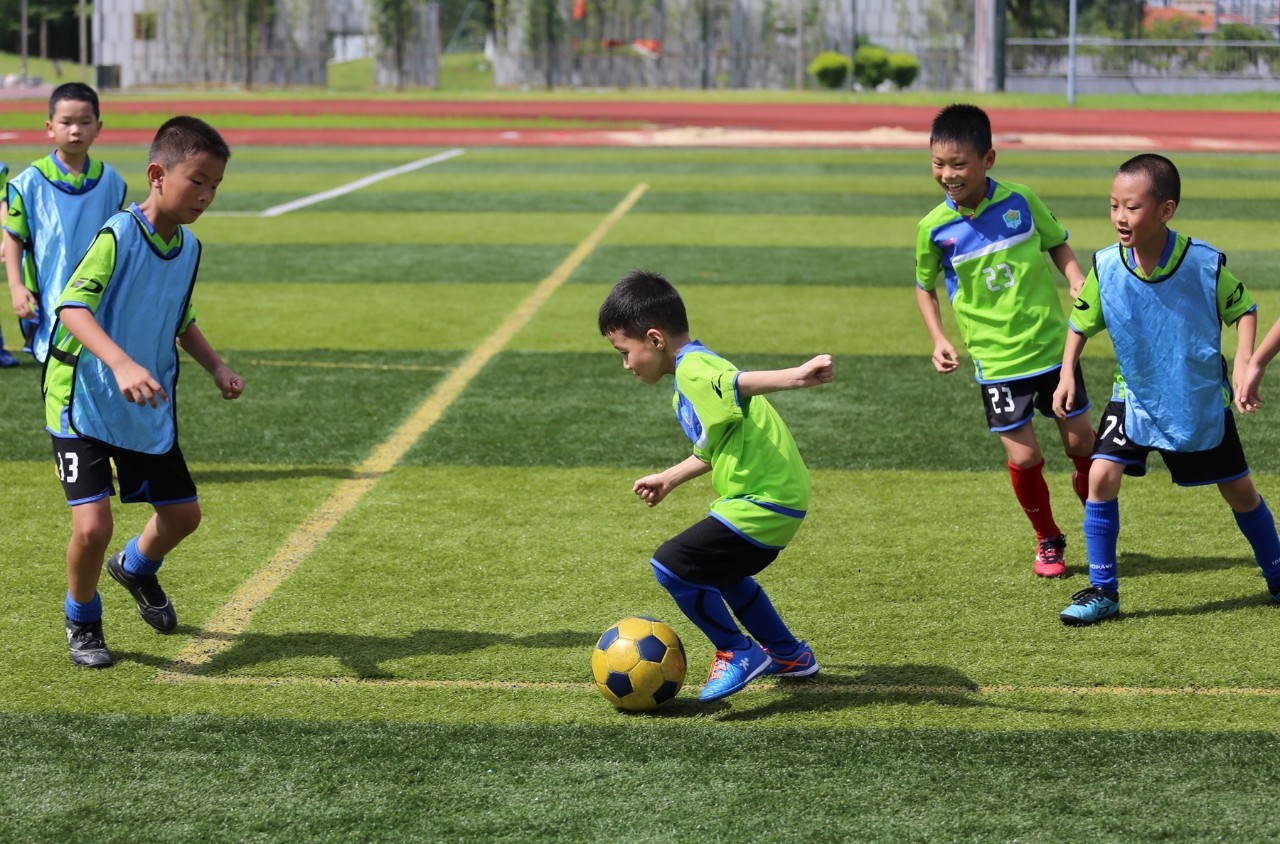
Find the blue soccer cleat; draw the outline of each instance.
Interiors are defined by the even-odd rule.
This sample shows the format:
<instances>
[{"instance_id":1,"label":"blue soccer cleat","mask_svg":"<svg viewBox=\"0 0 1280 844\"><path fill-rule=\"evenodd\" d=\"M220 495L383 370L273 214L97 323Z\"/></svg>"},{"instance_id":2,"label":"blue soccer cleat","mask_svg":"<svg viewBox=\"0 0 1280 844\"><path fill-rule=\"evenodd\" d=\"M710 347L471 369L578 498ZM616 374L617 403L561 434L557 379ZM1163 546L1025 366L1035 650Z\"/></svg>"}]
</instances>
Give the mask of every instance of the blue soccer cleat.
<instances>
[{"instance_id":1,"label":"blue soccer cleat","mask_svg":"<svg viewBox=\"0 0 1280 844\"><path fill-rule=\"evenodd\" d=\"M0 347L0 368L10 368L19 366L20 362L14 355L4 348Z\"/></svg>"},{"instance_id":2,"label":"blue soccer cleat","mask_svg":"<svg viewBox=\"0 0 1280 844\"><path fill-rule=\"evenodd\" d=\"M1060 613L1060 618L1063 623L1074 626L1082 626L1096 623L1118 615L1119 611L1118 593L1091 586L1072 595L1072 603Z\"/></svg>"},{"instance_id":3,"label":"blue soccer cleat","mask_svg":"<svg viewBox=\"0 0 1280 844\"><path fill-rule=\"evenodd\" d=\"M751 640L749 649L736 651L717 651L705 684L699 696L700 701L707 702L721 699L740 691L753 679L759 676L769 668L771 661L769 654L757 643Z\"/></svg>"},{"instance_id":4,"label":"blue soccer cleat","mask_svg":"<svg viewBox=\"0 0 1280 844\"><path fill-rule=\"evenodd\" d=\"M771 663L764 672L768 676L799 678L812 676L819 671L819 666L811 648L807 642L800 642L795 651L787 656L765 648L771 659Z\"/></svg>"}]
</instances>

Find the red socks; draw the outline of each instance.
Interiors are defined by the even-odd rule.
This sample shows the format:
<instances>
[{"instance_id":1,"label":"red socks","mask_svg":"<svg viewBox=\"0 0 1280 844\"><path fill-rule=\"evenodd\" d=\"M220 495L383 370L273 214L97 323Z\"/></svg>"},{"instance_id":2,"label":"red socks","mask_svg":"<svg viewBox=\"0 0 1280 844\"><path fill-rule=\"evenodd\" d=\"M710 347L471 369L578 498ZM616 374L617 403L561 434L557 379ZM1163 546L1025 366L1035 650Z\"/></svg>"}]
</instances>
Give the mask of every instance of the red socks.
<instances>
[{"instance_id":1,"label":"red socks","mask_svg":"<svg viewBox=\"0 0 1280 844\"><path fill-rule=\"evenodd\" d=\"M1083 504L1087 501L1088 493L1088 483L1089 473L1092 461L1092 456L1080 457L1068 454L1075 467L1075 472L1072 478L1073 489Z\"/></svg>"},{"instance_id":2,"label":"red socks","mask_svg":"<svg viewBox=\"0 0 1280 844\"><path fill-rule=\"evenodd\" d=\"M1038 538L1057 536L1061 534L1052 514L1048 488L1043 476L1044 460L1030 468L1020 468L1008 462L1012 485L1017 499L1032 524Z\"/></svg>"}]
</instances>

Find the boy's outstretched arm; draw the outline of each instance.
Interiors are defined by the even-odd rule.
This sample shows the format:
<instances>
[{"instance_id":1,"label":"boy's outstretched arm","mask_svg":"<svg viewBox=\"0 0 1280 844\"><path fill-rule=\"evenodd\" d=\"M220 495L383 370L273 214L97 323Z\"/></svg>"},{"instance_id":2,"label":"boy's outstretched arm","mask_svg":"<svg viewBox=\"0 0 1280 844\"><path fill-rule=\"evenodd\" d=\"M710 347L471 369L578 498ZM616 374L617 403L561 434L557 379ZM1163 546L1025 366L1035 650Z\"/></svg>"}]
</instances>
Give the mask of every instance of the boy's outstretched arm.
<instances>
[{"instance_id":1,"label":"boy's outstretched arm","mask_svg":"<svg viewBox=\"0 0 1280 844\"><path fill-rule=\"evenodd\" d=\"M1051 259L1068 282L1071 298L1075 299L1079 296L1085 282L1085 278L1073 250L1067 242L1048 250Z\"/></svg>"},{"instance_id":2,"label":"boy's outstretched arm","mask_svg":"<svg viewBox=\"0 0 1280 844\"><path fill-rule=\"evenodd\" d=\"M687 481L710 471L711 465L695 455L691 455L680 463L670 467L665 471L640 478L633 485L633 492L651 507L655 506L663 500L670 491Z\"/></svg>"},{"instance_id":3,"label":"boy's outstretched arm","mask_svg":"<svg viewBox=\"0 0 1280 844\"><path fill-rule=\"evenodd\" d=\"M954 348L949 342L943 332L939 304L935 290L925 290L917 285L916 290L917 305L934 346L931 361L939 373L946 374L956 371L959 365L958 357Z\"/></svg>"},{"instance_id":4,"label":"boy's outstretched arm","mask_svg":"<svg viewBox=\"0 0 1280 844\"><path fill-rule=\"evenodd\" d=\"M1053 395L1053 410L1058 419L1065 419L1068 413L1074 409L1075 384L1074 375L1082 351L1086 342L1086 337L1069 328L1065 344L1063 364L1060 371L1059 384Z\"/></svg>"},{"instance_id":5,"label":"boy's outstretched arm","mask_svg":"<svg viewBox=\"0 0 1280 844\"><path fill-rule=\"evenodd\" d=\"M224 399L232 400L238 398L243 393L244 383L242 378L228 367L213 348L196 324L192 322L182 334L178 335L178 345L211 374Z\"/></svg>"},{"instance_id":6,"label":"boy's outstretched arm","mask_svg":"<svg viewBox=\"0 0 1280 844\"><path fill-rule=\"evenodd\" d=\"M834 365L832 355L819 355L796 367L779 370L743 371L738 376L736 384L739 397L747 397L786 390L807 388L830 382L834 379Z\"/></svg>"},{"instance_id":7,"label":"boy's outstretched arm","mask_svg":"<svg viewBox=\"0 0 1280 844\"><path fill-rule=\"evenodd\" d=\"M1259 390L1267 366L1280 350L1280 320L1276 321L1252 355L1245 370L1242 385L1236 389L1238 396L1243 396L1241 410L1248 412L1255 412L1263 402Z\"/></svg>"},{"instance_id":8,"label":"boy's outstretched arm","mask_svg":"<svg viewBox=\"0 0 1280 844\"><path fill-rule=\"evenodd\" d=\"M169 398L166 392L150 372L130 358L119 345L115 343L102 327L92 312L83 307L67 306L59 310L59 318L68 331L90 352L110 368L123 394L128 401L141 405L149 404L153 408L158 406L157 400L168 402Z\"/></svg>"}]
</instances>

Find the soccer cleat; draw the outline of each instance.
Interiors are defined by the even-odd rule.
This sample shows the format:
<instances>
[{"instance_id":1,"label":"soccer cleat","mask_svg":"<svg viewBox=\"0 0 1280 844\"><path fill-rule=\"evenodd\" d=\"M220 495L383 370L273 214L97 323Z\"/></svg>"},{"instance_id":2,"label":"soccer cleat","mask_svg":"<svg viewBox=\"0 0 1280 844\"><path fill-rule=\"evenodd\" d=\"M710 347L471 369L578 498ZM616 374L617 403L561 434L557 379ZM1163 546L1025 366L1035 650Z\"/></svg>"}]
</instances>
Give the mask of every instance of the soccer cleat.
<instances>
[{"instance_id":1,"label":"soccer cleat","mask_svg":"<svg viewBox=\"0 0 1280 844\"><path fill-rule=\"evenodd\" d=\"M0 368L10 368L19 366L19 360L11 353L6 349L0 347Z\"/></svg>"},{"instance_id":2,"label":"soccer cleat","mask_svg":"<svg viewBox=\"0 0 1280 844\"><path fill-rule=\"evenodd\" d=\"M138 611L142 618L156 630L163 633L172 632L177 626L176 612L154 575L136 575L128 573L123 566L124 551L122 550L111 557L107 563L107 571L112 578L126 588L134 598Z\"/></svg>"},{"instance_id":3,"label":"soccer cleat","mask_svg":"<svg viewBox=\"0 0 1280 844\"><path fill-rule=\"evenodd\" d=\"M1073 490L1078 497L1082 505L1087 504L1088 494L1088 475L1082 475L1078 470L1072 472L1071 482Z\"/></svg>"},{"instance_id":4,"label":"soccer cleat","mask_svg":"<svg viewBox=\"0 0 1280 844\"><path fill-rule=\"evenodd\" d=\"M770 676L800 678L812 676L819 671L819 666L811 648L807 642L800 642L795 652L790 656L782 656L775 652L765 648L771 659L771 663L766 669L764 674Z\"/></svg>"},{"instance_id":5,"label":"soccer cleat","mask_svg":"<svg viewBox=\"0 0 1280 844\"><path fill-rule=\"evenodd\" d=\"M1099 622L1118 615L1119 611L1118 593L1091 586L1072 595L1072 603L1060 613L1060 618L1063 623L1074 626L1083 626Z\"/></svg>"},{"instance_id":6,"label":"soccer cleat","mask_svg":"<svg viewBox=\"0 0 1280 844\"><path fill-rule=\"evenodd\" d=\"M113 662L112 657L105 644L101 620L81 623L65 618L65 629L72 663L77 666L92 668L103 668L111 666Z\"/></svg>"},{"instance_id":7,"label":"soccer cleat","mask_svg":"<svg viewBox=\"0 0 1280 844\"><path fill-rule=\"evenodd\" d=\"M770 655L759 645L752 640L749 649L737 651L717 651L709 672L707 680L699 696L699 700L705 702L718 700L740 691L753 679L765 672L771 663Z\"/></svg>"},{"instance_id":8,"label":"soccer cleat","mask_svg":"<svg viewBox=\"0 0 1280 844\"><path fill-rule=\"evenodd\" d=\"M1064 559L1066 541L1063 535L1041 538L1038 543L1034 567L1035 574L1041 577L1062 577L1068 574Z\"/></svg>"}]
</instances>

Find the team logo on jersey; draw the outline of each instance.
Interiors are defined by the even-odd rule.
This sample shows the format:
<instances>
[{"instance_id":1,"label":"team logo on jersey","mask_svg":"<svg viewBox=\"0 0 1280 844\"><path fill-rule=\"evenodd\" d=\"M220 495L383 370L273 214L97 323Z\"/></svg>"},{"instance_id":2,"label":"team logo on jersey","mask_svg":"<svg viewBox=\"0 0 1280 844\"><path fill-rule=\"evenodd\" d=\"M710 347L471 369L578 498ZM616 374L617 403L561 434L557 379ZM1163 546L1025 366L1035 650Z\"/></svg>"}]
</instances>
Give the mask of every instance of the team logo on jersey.
<instances>
[{"instance_id":1,"label":"team logo on jersey","mask_svg":"<svg viewBox=\"0 0 1280 844\"><path fill-rule=\"evenodd\" d=\"M1011 209L1003 214L1003 219L1007 227L1012 230L1017 230L1021 224L1021 212L1017 209Z\"/></svg>"}]
</instances>

